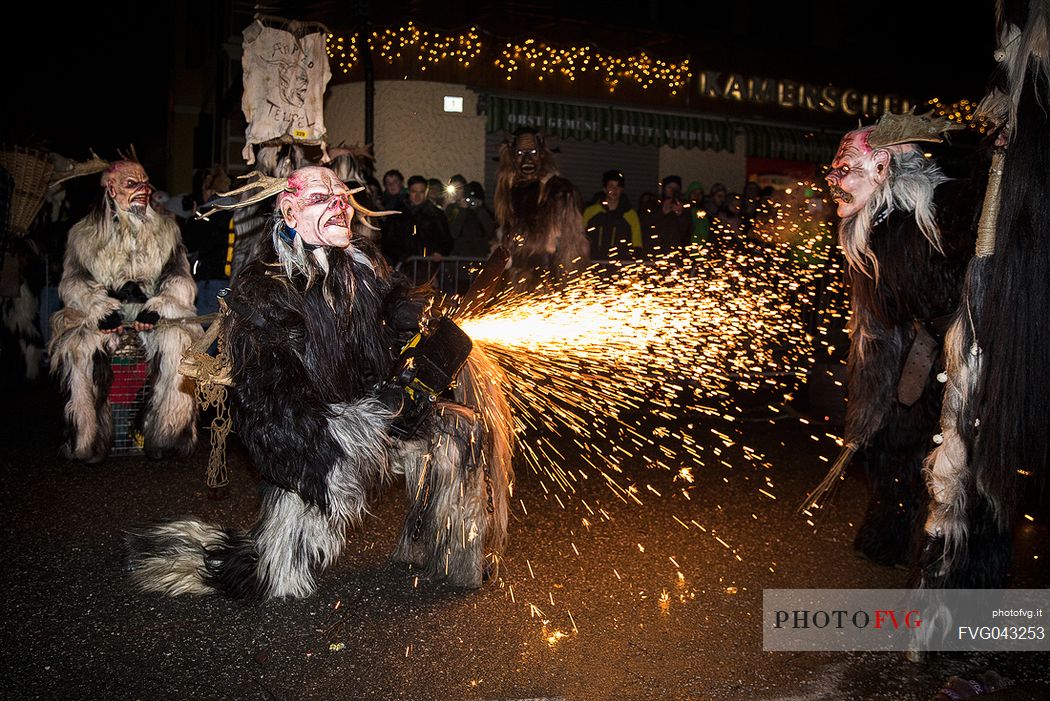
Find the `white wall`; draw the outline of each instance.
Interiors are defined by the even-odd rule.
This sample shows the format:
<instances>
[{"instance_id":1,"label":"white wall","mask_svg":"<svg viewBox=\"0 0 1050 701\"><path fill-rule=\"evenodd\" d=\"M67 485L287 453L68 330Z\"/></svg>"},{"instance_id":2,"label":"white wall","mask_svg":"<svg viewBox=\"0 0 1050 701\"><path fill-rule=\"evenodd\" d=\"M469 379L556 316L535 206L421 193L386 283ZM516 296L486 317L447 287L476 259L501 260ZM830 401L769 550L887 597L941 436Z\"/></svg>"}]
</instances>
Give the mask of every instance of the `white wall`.
<instances>
[{"instance_id":1,"label":"white wall","mask_svg":"<svg viewBox=\"0 0 1050 701\"><path fill-rule=\"evenodd\" d=\"M460 173L469 181L485 182L485 117L477 115L477 94L462 85L421 81L377 81L375 99L375 146L377 178L392 167L399 170L407 177L417 174L446 181L454 174ZM734 153L682 148L659 147L658 176L681 175L685 187L693 180L700 180L708 191L714 182L724 183L730 191L741 191L746 177L745 137L741 133L736 137ZM329 145L364 143L364 85L360 82L339 84L329 88L325 104L325 116ZM463 113L443 112L443 99L445 95L463 96ZM631 182L630 189L635 196L646 188L644 182ZM589 181L577 184L586 193L599 188ZM607 168L623 166L611 161Z\"/></svg>"},{"instance_id":2,"label":"white wall","mask_svg":"<svg viewBox=\"0 0 1050 701\"><path fill-rule=\"evenodd\" d=\"M694 180L699 180L708 192L714 183L722 183L732 192L741 192L746 178L746 137L742 134L737 134L735 141L735 151L731 153L724 151L719 152L694 148L673 148L665 146L659 148L659 172L661 178L671 174L681 176L684 189Z\"/></svg>"},{"instance_id":3,"label":"white wall","mask_svg":"<svg viewBox=\"0 0 1050 701\"><path fill-rule=\"evenodd\" d=\"M378 178L389 169L399 169L407 177L417 174L446 181L454 174L462 174L468 181L484 179L485 117L477 115L477 94L461 85L418 81L377 81L375 94L374 149L377 159L375 171ZM325 104L325 116L329 145L364 143L364 83L344 83L330 87ZM447 95L463 97L463 113L445 113L442 99Z\"/></svg>"}]
</instances>

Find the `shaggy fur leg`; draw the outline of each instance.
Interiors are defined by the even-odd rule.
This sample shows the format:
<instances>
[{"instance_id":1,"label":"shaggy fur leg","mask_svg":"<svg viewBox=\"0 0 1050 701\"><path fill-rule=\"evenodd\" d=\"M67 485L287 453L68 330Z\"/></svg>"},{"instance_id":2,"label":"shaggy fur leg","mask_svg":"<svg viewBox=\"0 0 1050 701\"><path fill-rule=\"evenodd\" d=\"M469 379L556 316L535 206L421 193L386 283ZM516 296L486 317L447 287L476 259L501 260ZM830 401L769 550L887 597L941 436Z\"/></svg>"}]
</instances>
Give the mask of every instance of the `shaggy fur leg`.
<instances>
[{"instance_id":1,"label":"shaggy fur leg","mask_svg":"<svg viewBox=\"0 0 1050 701\"><path fill-rule=\"evenodd\" d=\"M15 385L25 382L33 382L38 380L41 360L43 356L43 341L36 323L37 317L38 297L24 281L18 297L0 300L0 316L2 320L0 327L1 348L4 379Z\"/></svg>"},{"instance_id":2,"label":"shaggy fur leg","mask_svg":"<svg viewBox=\"0 0 1050 701\"><path fill-rule=\"evenodd\" d=\"M117 342L114 336L105 336L92 329L76 329L67 333L52 348L52 372L59 375L66 399L65 412L65 440L61 449L63 457L90 463L98 463L105 459L109 452L113 438L112 418L107 399L113 376L110 364L108 346Z\"/></svg>"},{"instance_id":3,"label":"shaggy fur leg","mask_svg":"<svg viewBox=\"0 0 1050 701\"><path fill-rule=\"evenodd\" d=\"M196 447L197 435L197 407L193 395L192 382L177 373L182 351L192 342L192 337L184 330L178 327L166 327L142 334L147 354L151 360L152 388L146 411L144 427L144 452L150 459L162 459L170 457L188 457Z\"/></svg>"},{"instance_id":4,"label":"shaggy fur leg","mask_svg":"<svg viewBox=\"0 0 1050 701\"><path fill-rule=\"evenodd\" d=\"M284 597L305 598L315 591L314 570L325 568L337 559L344 543L346 522L337 516L328 516L318 506L306 504L296 493L272 487L263 495L263 506L260 520L251 532L258 554L257 574L260 593L265 597Z\"/></svg>"},{"instance_id":5,"label":"shaggy fur leg","mask_svg":"<svg viewBox=\"0 0 1050 701\"><path fill-rule=\"evenodd\" d=\"M191 518L127 533L126 539L127 556L123 567L134 583L143 590L169 595L226 593L232 596L245 596L255 588L255 563L257 559L253 543L245 536Z\"/></svg>"},{"instance_id":6,"label":"shaggy fur leg","mask_svg":"<svg viewBox=\"0 0 1050 701\"><path fill-rule=\"evenodd\" d=\"M881 565L906 564L910 562L917 546L916 539L924 509L924 489L921 474L922 454L914 451L910 453L885 447L868 452L868 471L872 495L863 520L855 538L854 547L870 560Z\"/></svg>"},{"instance_id":7,"label":"shaggy fur leg","mask_svg":"<svg viewBox=\"0 0 1050 701\"><path fill-rule=\"evenodd\" d=\"M355 403L329 405L328 430L342 450L342 457L322 477L325 506L306 501L297 492L264 482L259 518L247 534L241 534L189 519L138 531L128 536L127 570L140 588L170 595L220 593L239 598L308 597L315 589L315 575L338 558L344 543L347 524L359 520L365 510L368 489L386 481L389 415L375 399L363 399Z\"/></svg>"},{"instance_id":8,"label":"shaggy fur leg","mask_svg":"<svg viewBox=\"0 0 1050 701\"><path fill-rule=\"evenodd\" d=\"M338 557L345 536L343 520L327 515L316 506L307 504L296 493L265 484L259 520L246 535L188 519L133 532L127 537L128 555L125 568L139 588L168 595L221 593L236 598L307 597L315 590L314 569L328 565Z\"/></svg>"},{"instance_id":9,"label":"shaggy fur leg","mask_svg":"<svg viewBox=\"0 0 1050 701\"><path fill-rule=\"evenodd\" d=\"M480 588L486 577L486 544L488 530L493 527L492 515L489 511L485 476L481 466L482 424L471 409L453 404L444 404L437 409L434 416L435 425L431 440L416 445L405 465L405 476L410 506L403 535L394 555L395 559L420 565L432 580L444 580L455 587Z\"/></svg>"},{"instance_id":10,"label":"shaggy fur leg","mask_svg":"<svg viewBox=\"0 0 1050 701\"><path fill-rule=\"evenodd\" d=\"M513 456L515 437L513 417L507 398L508 383L502 370L488 358L481 347L475 346L459 376L455 391L455 400L460 404L474 409L482 421L484 437L479 458L486 482L486 508L490 513L484 546L488 560L489 574L495 578L506 545L509 516L509 506L513 485Z\"/></svg>"},{"instance_id":11,"label":"shaggy fur leg","mask_svg":"<svg viewBox=\"0 0 1050 701\"><path fill-rule=\"evenodd\" d=\"M1009 529L1003 530L995 519L994 512L987 500L977 496L971 496L967 503L972 504L967 513L955 516L964 523L952 524L956 532L966 533L963 542L948 542L943 533L927 534L921 558L921 581L919 586L926 589L949 588L1003 588L1011 560L1013 537Z\"/></svg>"}]
</instances>

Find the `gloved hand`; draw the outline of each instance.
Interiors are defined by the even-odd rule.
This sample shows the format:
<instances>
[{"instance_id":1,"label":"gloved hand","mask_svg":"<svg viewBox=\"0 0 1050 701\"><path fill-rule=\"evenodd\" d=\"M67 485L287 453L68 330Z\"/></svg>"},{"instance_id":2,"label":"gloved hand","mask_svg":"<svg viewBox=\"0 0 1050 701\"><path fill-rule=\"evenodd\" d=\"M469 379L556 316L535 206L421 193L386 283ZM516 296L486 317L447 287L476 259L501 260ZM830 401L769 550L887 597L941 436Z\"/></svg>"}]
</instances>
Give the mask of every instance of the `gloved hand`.
<instances>
[{"instance_id":1,"label":"gloved hand","mask_svg":"<svg viewBox=\"0 0 1050 701\"><path fill-rule=\"evenodd\" d=\"M156 325L160 318L159 312L154 311L142 310L136 317L134 323L134 328L138 331L147 331L152 329Z\"/></svg>"},{"instance_id":2,"label":"gloved hand","mask_svg":"<svg viewBox=\"0 0 1050 701\"><path fill-rule=\"evenodd\" d=\"M101 332L105 333L120 332L123 322L122 316L120 310L114 310L98 322L98 327Z\"/></svg>"},{"instance_id":3,"label":"gloved hand","mask_svg":"<svg viewBox=\"0 0 1050 701\"><path fill-rule=\"evenodd\" d=\"M155 311L142 310L136 317L135 321L143 324L154 325L159 321L160 317L159 313Z\"/></svg>"}]
</instances>

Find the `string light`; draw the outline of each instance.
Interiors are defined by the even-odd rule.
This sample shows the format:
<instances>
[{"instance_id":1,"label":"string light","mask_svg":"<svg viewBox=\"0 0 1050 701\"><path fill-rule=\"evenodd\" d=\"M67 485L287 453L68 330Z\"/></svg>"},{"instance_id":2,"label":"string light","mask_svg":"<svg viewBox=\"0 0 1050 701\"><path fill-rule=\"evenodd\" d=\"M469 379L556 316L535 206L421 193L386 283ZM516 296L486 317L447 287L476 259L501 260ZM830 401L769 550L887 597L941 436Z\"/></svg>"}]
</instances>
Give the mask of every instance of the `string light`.
<instances>
[{"instance_id":1,"label":"string light","mask_svg":"<svg viewBox=\"0 0 1050 701\"><path fill-rule=\"evenodd\" d=\"M370 50L389 63L413 57L423 71L429 66L448 61L454 62L468 68L481 52L483 45L476 27L469 28L464 34L443 34L435 31L425 30L410 21L405 26L395 29L386 29L373 32L368 41ZM359 62L357 34L346 37L329 34L326 43L326 50L330 60L334 62L345 75ZM343 49L349 44L350 50Z\"/></svg>"},{"instance_id":2,"label":"string light","mask_svg":"<svg viewBox=\"0 0 1050 701\"><path fill-rule=\"evenodd\" d=\"M691 76L688 58L680 63L672 63L651 57L644 52L623 58L602 53L588 46L573 46L563 50L530 38L521 43L505 43L493 65L505 72L507 80L511 80L515 72L526 70L539 74L538 78L561 76L573 82L582 74L590 72L600 75L605 85L612 93L622 80L631 81L646 89L658 84L665 85L673 96L688 86Z\"/></svg>"},{"instance_id":3,"label":"string light","mask_svg":"<svg viewBox=\"0 0 1050 701\"><path fill-rule=\"evenodd\" d=\"M509 82L518 74L529 74L541 81L547 78L562 78L572 82L587 73L599 76L611 93L622 83L633 83L645 90L662 85L673 96L686 89L692 76L689 60L671 62L653 57L644 52L624 57L603 53L589 46L574 46L559 48L530 38L518 43L509 41L497 51L493 63ZM374 31L368 39L369 49L389 63L414 60L422 70L443 63L453 63L467 68L481 56L484 46L477 28L473 26L461 34L446 34L422 29L411 21L402 27ZM348 74L359 61L357 35L341 36L329 33L326 44L327 55L343 74Z\"/></svg>"},{"instance_id":4,"label":"string light","mask_svg":"<svg viewBox=\"0 0 1050 701\"><path fill-rule=\"evenodd\" d=\"M938 98L934 97L927 102L938 116L946 117L951 121L977 130L984 135L992 126L988 119L977 111L977 104L967 99L963 99L949 105L944 103Z\"/></svg>"}]
</instances>

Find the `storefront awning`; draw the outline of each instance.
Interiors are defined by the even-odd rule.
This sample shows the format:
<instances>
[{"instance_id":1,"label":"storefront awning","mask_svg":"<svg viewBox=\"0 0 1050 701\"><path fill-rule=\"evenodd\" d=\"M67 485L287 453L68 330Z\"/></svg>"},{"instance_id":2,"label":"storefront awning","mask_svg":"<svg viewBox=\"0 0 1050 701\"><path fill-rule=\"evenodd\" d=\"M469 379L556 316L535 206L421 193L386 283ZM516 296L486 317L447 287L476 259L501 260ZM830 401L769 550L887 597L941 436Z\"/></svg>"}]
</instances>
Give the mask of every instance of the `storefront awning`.
<instances>
[{"instance_id":1,"label":"storefront awning","mask_svg":"<svg viewBox=\"0 0 1050 701\"><path fill-rule=\"evenodd\" d=\"M755 157L821 163L829 163L833 160L841 135L837 133L751 123L741 124L747 140L747 155Z\"/></svg>"},{"instance_id":2,"label":"storefront awning","mask_svg":"<svg viewBox=\"0 0 1050 701\"><path fill-rule=\"evenodd\" d=\"M708 118L622 109L617 107L553 102L489 95L484 103L487 116L487 129L491 132L503 131L512 132L521 127L533 127L555 136L580 140L614 142L652 146L695 147L708 150L733 152L736 127L729 119Z\"/></svg>"}]
</instances>

